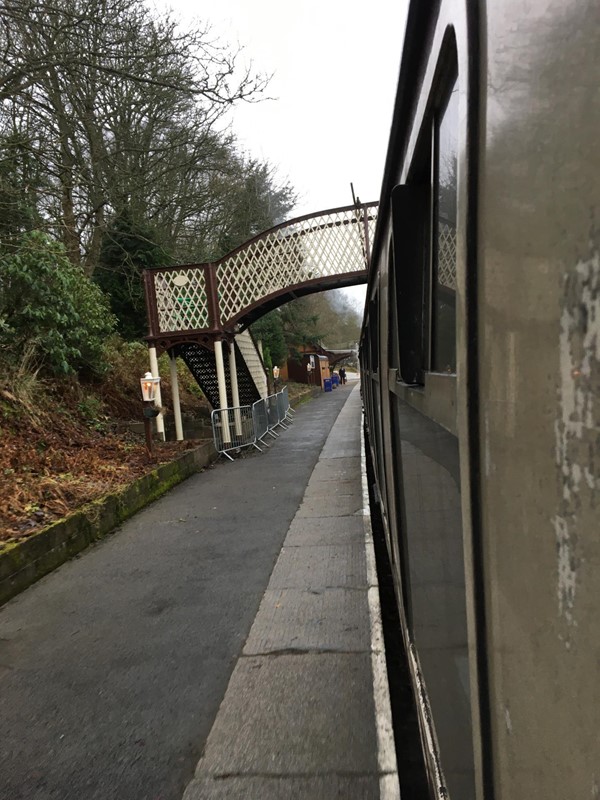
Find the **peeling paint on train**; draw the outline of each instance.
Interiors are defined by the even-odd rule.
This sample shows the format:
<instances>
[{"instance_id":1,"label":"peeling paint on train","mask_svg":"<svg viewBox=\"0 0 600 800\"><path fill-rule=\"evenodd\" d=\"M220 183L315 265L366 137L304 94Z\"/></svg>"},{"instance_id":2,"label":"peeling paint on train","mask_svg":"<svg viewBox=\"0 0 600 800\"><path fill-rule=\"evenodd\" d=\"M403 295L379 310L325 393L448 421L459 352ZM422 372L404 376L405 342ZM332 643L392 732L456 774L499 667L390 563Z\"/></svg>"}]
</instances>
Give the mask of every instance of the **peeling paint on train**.
<instances>
[{"instance_id":1,"label":"peeling paint on train","mask_svg":"<svg viewBox=\"0 0 600 800\"><path fill-rule=\"evenodd\" d=\"M600 416L600 256L596 250L588 260L578 262L574 271L564 278L563 304L560 321L560 383L558 389L558 417L555 427L556 457L562 494L558 512L553 521L557 547L557 589L559 613L570 626L576 624L574 612L578 573L582 558L578 551L577 524L583 502L587 505L594 503L594 495L588 492L585 498L581 494L585 487L593 491L596 483L594 461L600 451L600 436L596 423Z\"/></svg>"}]
</instances>

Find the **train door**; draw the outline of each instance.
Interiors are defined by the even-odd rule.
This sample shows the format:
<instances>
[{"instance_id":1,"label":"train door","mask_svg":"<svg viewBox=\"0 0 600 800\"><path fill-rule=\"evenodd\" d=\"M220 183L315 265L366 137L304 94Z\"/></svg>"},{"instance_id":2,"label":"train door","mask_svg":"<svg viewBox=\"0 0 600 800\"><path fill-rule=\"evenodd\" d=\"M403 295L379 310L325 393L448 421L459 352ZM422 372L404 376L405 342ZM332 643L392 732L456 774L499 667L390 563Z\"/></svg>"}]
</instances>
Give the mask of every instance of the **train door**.
<instances>
[{"instance_id":1,"label":"train door","mask_svg":"<svg viewBox=\"0 0 600 800\"><path fill-rule=\"evenodd\" d=\"M430 770L437 785L445 785L451 797L472 800L475 796L474 759L471 722L470 685L459 451L456 416L456 388L457 190L459 129L457 56L454 35L449 30L428 67L432 74L429 99L418 122L418 135L404 179L392 192L392 226L393 252L388 289L394 295L390 302L390 377L388 389L390 443L394 453L395 484L398 506L399 551L404 566L396 578L402 583L416 680L421 689L423 727L433 744L430 751Z\"/></svg>"}]
</instances>

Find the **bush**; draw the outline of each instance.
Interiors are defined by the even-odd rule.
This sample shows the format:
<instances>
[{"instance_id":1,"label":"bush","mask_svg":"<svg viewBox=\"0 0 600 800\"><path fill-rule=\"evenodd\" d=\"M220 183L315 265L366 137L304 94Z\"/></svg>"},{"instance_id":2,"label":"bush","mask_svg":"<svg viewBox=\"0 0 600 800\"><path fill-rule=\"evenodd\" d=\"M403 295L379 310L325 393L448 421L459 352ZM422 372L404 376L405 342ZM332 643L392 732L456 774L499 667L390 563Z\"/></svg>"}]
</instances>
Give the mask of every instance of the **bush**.
<instances>
[{"instance_id":1,"label":"bush","mask_svg":"<svg viewBox=\"0 0 600 800\"><path fill-rule=\"evenodd\" d=\"M87 278L82 269L69 261L62 246L43 233L35 231L23 235L14 251L0 253L0 353L5 361L17 363L24 350L33 350L38 368L53 375L66 375L85 371L95 373L102 373L106 366L104 358L104 338L114 330L116 321L109 308L108 300L101 290Z\"/></svg>"}]
</instances>

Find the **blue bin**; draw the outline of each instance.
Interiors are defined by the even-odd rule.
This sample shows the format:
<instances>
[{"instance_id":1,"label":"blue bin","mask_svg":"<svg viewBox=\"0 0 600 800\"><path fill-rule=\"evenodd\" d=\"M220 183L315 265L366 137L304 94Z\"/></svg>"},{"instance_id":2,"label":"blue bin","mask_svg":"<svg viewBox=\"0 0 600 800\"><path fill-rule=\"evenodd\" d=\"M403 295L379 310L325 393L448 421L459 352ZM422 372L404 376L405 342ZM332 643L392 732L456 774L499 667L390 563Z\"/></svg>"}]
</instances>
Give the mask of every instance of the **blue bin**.
<instances>
[{"instance_id":1,"label":"blue bin","mask_svg":"<svg viewBox=\"0 0 600 800\"><path fill-rule=\"evenodd\" d=\"M333 387L336 388L339 384L339 376L336 374L335 374L331 377Z\"/></svg>"},{"instance_id":2,"label":"blue bin","mask_svg":"<svg viewBox=\"0 0 600 800\"><path fill-rule=\"evenodd\" d=\"M324 390L326 392L331 392L332 390L332 382L331 378L325 378L323 382Z\"/></svg>"}]
</instances>

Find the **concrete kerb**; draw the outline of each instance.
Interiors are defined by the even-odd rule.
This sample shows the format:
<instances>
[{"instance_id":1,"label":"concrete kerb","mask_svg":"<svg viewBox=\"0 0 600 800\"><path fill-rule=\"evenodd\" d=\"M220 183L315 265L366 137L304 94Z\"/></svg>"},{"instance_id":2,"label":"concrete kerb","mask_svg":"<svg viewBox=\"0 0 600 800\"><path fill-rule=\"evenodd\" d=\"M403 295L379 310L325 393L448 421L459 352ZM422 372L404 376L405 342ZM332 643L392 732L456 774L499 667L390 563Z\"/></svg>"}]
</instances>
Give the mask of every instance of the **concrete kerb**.
<instances>
[{"instance_id":1,"label":"concrete kerb","mask_svg":"<svg viewBox=\"0 0 600 800\"><path fill-rule=\"evenodd\" d=\"M174 461L161 465L133 483L117 492L109 494L90 503L66 517L42 529L24 541L10 544L0 551L0 605L4 603L81 551L94 542L109 534L124 521L182 481L196 473L216 459L217 455L212 442L206 442L184 454Z\"/></svg>"}]
</instances>

